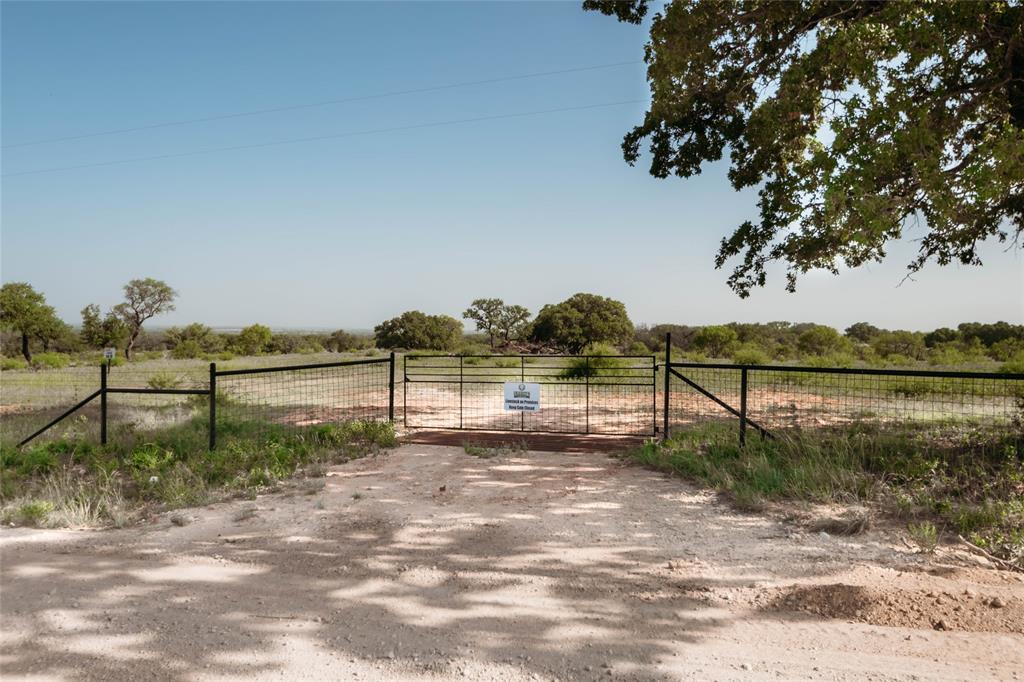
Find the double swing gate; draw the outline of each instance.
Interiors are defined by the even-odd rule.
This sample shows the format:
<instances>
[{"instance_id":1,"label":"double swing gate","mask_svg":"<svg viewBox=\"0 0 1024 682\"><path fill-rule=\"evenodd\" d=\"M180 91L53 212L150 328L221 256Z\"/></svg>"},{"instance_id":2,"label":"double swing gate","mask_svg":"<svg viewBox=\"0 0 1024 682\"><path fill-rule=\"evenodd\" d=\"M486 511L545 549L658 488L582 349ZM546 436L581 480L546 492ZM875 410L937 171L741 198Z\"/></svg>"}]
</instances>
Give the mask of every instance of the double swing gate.
<instances>
[{"instance_id":1,"label":"double swing gate","mask_svg":"<svg viewBox=\"0 0 1024 682\"><path fill-rule=\"evenodd\" d=\"M656 434L658 418L656 361L653 356L476 355L453 356L413 355L403 357L403 403L404 425L409 428L421 428L650 436ZM539 404L537 411L516 411L505 409L505 384L538 384Z\"/></svg>"}]
</instances>

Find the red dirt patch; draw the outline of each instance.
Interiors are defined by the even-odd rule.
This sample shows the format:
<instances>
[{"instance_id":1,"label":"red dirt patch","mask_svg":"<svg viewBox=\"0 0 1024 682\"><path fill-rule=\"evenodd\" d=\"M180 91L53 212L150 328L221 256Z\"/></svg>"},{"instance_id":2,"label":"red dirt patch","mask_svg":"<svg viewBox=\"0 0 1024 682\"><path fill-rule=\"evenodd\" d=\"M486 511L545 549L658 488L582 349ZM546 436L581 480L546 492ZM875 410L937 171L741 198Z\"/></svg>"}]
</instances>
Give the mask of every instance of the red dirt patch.
<instances>
[{"instance_id":1,"label":"red dirt patch","mask_svg":"<svg viewBox=\"0 0 1024 682\"><path fill-rule=\"evenodd\" d=\"M798 611L826 617L868 623L873 625L975 632L1002 632L1024 634L1024 603L1020 599L991 596L966 590L960 593L868 587L842 584L800 586L781 590L770 598L765 608L776 611Z\"/></svg>"}]
</instances>

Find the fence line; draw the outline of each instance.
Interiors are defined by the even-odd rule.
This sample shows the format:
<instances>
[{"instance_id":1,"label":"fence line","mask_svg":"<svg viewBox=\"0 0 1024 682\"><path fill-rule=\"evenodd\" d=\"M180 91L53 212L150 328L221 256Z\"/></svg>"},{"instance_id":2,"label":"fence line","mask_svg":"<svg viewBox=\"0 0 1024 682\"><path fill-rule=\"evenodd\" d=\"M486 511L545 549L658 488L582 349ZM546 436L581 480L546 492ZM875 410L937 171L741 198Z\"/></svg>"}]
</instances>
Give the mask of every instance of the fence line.
<instances>
[{"instance_id":1,"label":"fence line","mask_svg":"<svg viewBox=\"0 0 1024 682\"><path fill-rule=\"evenodd\" d=\"M395 389L401 382L403 417L409 427L520 430L583 433L627 433L668 437L674 429L712 422L734 425L741 444L752 430L767 438L789 429L819 429L857 426L981 429L1016 438L1018 453L1024 448L1024 374L681 362L671 360L671 338L666 338L666 362L658 365L652 356L404 356L403 375L396 380L396 356L245 369L219 370L214 362L202 375L192 371L150 376L134 368L100 369L98 391L93 368L74 369L56 389L70 408L40 400L32 390L31 378L13 386L19 401L34 408L24 413L15 409L3 417L33 433L19 442L24 445L78 412L84 415L76 424L99 425L99 442L107 443L108 422L124 421L163 426L170 420L192 419L208 408L210 447L216 447L218 426L234 419L260 432L359 419L395 420ZM500 383L510 380L543 383L546 394L539 413L504 413Z\"/></svg>"},{"instance_id":2,"label":"fence line","mask_svg":"<svg viewBox=\"0 0 1024 682\"><path fill-rule=\"evenodd\" d=\"M209 448L214 450L217 440L217 408L219 401L227 410L228 416L244 416L265 429L269 424L266 412L281 407L276 399L286 393L286 409L319 410L319 414L312 415L313 423L382 416L389 421L394 421L394 374L395 354L391 352L390 357L371 359L235 370L218 370L214 361L210 363L208 384L200 388L173 388L117 386L109 386L110 367L106 364L100 365L99 388L18 442L19 447L25 445L99 398L100 402L99 419L101 445L107 444L109 415L108 394L145 396L159 395L207 397L209 417ZM323 398L331 398L322 385L325 372L353 368L363 369L369 366L388 364L388 377L383 389L387 397L380 405L331 405L324 409ZM286 384L290 390L286 391L275 390L268 394L256 387L257 375L277 376L289 371L294 379L279 379L274 383L278 385ZM374 387L366 375L356 375L355 390L346 392L346 397L359 396L369 392L374 400L381 397L366 390ZM308 380L302 379L315 371L314 390L321 402L311 405L302 401L311 394ZM231 379L241 379L251 390L230 392ZM220 383L221 391L227 382L229 391L218 393L218 377L228 378ZM250 419L255 412L266 411L258 416L263 419ZM352 378L335 376L336 383ZM302 423L289 424L286 419L283 425L306 425Z\"/></svg>"},{"instance_id":3,"label":"fence line","mask_svg":"<svg viewBox=\"0 0 1024 682\"><path fill-rule=\"evenodd\" d=\"M671 339L667 336L665 372L662 438L670 436L673 427L706 422L737 420L738 441L745 444L748 426L768 438L785 429L822 429L871 426L882 428L908 427L937 430L969 427L989 433L998 439L1009 435L1020 455L1024 449L1024 374L856 368L822 368L791 366L679 362L671 361Z\"/></svg>"},{"instance_id":4,"label":"fence line","mask_svg":"<svg viewBox=\"0 0 1024 682\"><path fill-rule=\"evenodd\" d=\"M261 434L274 430L303 428L320 424L369 419L393 421L394 386L393 375L394 353L388 357L382 358L268 368L218 371L211 362L211 383L216 387L210 394L218 396L211 408L211 444L216 445L217 423L230 421L244 423L248 428Z\"/></svg>"}]
</instances>

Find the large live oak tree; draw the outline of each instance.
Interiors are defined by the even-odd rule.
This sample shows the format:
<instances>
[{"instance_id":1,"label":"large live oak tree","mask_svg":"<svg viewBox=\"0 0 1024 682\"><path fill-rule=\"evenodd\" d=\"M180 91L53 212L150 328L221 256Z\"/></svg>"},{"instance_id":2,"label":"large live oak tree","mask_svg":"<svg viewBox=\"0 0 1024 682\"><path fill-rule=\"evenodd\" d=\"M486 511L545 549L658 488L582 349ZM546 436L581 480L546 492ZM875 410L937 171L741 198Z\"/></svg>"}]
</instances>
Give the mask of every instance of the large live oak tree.
<instances>
[{"instance_id":1,"label":"large live oak tree","mask_svg":"<svg viewBox=\"0 0 1024 682\"><path fill-rule=\"evenodd\" d=\"M593 344L604 343L623 346L633 337L635 329L622 302L609 298L587 293L578 293L560 303L544 305L533 324L530 336L531 340L539 343L553 345L570 353L579 354Z\"/></svg>"},{"instance_id":2,"label":"large live oak tree","mask_svg":"<svg viewBox=\"0 0 1024 682\"><path fill-rule=\"evenodd\" d=\"M400 316L382 322L374 327L375 345L380 348L401 348L423 350L433 350L449 352L455 350L462 337L463 324L448 315L429 315L417 310L403 312Z\"/></svg>"},{"instance_id":3,"label":"large live oak tree","mask_svg":"<svg viewBox=\"0 0 1024 682\"><path fill-rule=\"evenodd\" d=\"M917 255L908 266L912 274L929 262L979 264L978 244L988 239L1018 241L1024 229L1024 6L1019 2L933 2L709 0L674 0L653 16L646 53L652 101L643 121L624 137L625 160L635 164L645 141L651 154L650 172L658 178L699 174L702 164L730 154L729 178L734 188L759 187L759 220L745 222L722 242L715 261L718 268L739 257L728 282L741 297L765 283L766 265L777 260L787 267L787 288L794 291L798 275L815 268L836 272L841 264L853 267L883 258L889 242L907 236L907 225L925 221ZM640 24L647 13L648 1L586 0L583 6Z\"/></svg>"}]
</instances>

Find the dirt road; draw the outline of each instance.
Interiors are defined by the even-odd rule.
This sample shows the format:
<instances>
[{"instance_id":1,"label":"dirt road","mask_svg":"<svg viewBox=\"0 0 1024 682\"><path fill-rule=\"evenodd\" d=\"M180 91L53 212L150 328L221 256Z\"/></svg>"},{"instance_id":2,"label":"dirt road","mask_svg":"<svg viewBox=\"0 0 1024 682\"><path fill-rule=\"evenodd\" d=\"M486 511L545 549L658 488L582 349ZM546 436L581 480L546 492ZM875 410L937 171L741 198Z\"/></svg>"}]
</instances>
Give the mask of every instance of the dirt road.
<instances>
[{"instance_id":1,"label":"dirt road","mask_svg":"<svg viewBox=\"0 0 1024 682\"><path fill-rule=\"evenodd\" d=\"M759 516L738 513L684 483L599 455L530 453L479 459L456 448L408 444L385 455L334 468L324 482L264 497L186 511L186 525L174 525L167 514L144 528L97 532L6 529L0 533L3 552L0 669L4 679L187 680L274 679L442 680L909 679L1024 680L1024 582L1019 575L922 558L879 530L849 539L824 536Z\"/></svg>"}]
</instances>

